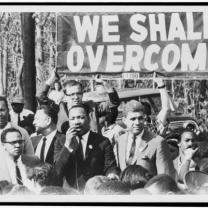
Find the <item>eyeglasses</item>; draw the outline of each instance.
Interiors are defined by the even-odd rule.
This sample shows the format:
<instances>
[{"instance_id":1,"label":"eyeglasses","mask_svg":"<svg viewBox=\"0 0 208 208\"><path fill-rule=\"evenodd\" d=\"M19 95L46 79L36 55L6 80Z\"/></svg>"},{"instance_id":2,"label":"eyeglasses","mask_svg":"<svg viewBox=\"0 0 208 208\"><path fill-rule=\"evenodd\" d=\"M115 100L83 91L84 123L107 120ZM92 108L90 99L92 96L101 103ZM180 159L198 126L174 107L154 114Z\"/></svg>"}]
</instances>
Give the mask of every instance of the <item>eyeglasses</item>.
<instances>
[{"instance_id":1,"label":"eyeglasses","mask_svg":"<svg viewBox=\"0 0 208 208\"><path fill-rule=\"evenodd\" d=\"M5 142L2 143L8 143L12 145L14 145L18 143L18 144L22 145L25 141L26 140L15 140L17 141Z\"/></svg>"},{"instance_id":2,"label":"eyeglasses","mask_svg":"<svg viewBox=\"0 0 208 208\"><path fill-rule=\"evenodd\" d=\"M80 96L84 93L80 92L68 94L65 92L65 95L68 96L72 97L73 96L78 95L76 96Z\"/></svg>"}]
</instances>

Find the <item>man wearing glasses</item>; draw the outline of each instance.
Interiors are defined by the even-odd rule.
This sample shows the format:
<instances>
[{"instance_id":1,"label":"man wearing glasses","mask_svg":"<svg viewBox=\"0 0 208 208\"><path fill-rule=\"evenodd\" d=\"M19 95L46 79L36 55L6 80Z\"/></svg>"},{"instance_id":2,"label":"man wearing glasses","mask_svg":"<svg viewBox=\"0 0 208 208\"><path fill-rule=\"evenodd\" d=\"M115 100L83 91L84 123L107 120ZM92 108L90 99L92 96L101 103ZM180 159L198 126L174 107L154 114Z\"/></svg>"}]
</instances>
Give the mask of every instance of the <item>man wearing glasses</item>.
<instances>
[{"instance_id":1,"label":"man wearing glasses","mask_svg":"<svg viewBox=\"0 0 208 208\"><path fill-rule=\"evenodd\" d=\"M104 106L92 101L83 102L83 88L80 82L73 80L69 80L64 83L64 87L65 97L63 101L59 105L60 109L58 123L57 122L57 127L60 131L60 129L62 125L62 133L66 133L67 130L69 126L68 125L68 110L73 106L79 104L85 104L87 108L88 108L90 112L89 117L90 115L90 129L95 132L101 133L101 128L99 124L99 118L104 115L106 114L107 109L102 107ZM115 107L119 106L120 102L118 95L114 88L113 88L106 82L100 79L99 78L99 82L104 85L108 94L109 98L109 104L107 104L111 107ZM40 100L44 100L46 98L51 85L54 83L57 78L57 76L55 71L53 71L50 78L47 80L45 88L43 90L38 97Z\"/></svg>"},{"instance_id":2,"label":"man wearing glasses","mask_svg":"<svg viewBox=\"0 0 208 208\"><path fill-rule=\"evenodd\" d=\"M33 167L38 164L40 162L38 157L30 155L24 155L23 152L25 140L22 138L22 134L21 133L18 129L12 128L7 128L2 131L1 136L1 141L3 149L0 153L0 181L5 180L13 184L17 184L21 185L27 183L26 170L26 166Z\"/></svg>"},{"instance_id":3,"label":"man wearing glasses","mask_svg":"<svg viewBox=\"0 0 208 208\"><path fill-rule=\"evenodd\" d=\"M34 155L34 151L31 140L30 141L29 136L27 132L27 131L19 126L16 125L10 121L10 118L8 104L7 100L5 96L0 96L0 134L1 136L1 132L5 129L13 127L17 129L21 132L22 136L25 141L23 153L29 155ZM0 143L0 153L2 148Z\"/></svg>"},{"instance_id":4,"label":"man wearing glasses","mask_svg":"<svg viewBox=\"0 0 208 208\"><path fill-rule=\"evenodd\" d=\"M155 134L146 129L144 126L145 117L144 112L144 106L139 102L135 100L130 100L126 105L123 112L124 113L123 117L123 121L127 127L127 132L119 137L117 145L118 161L121 170L124 170L127 166L135 164L140 165L148 170L149 174L153 176L159 174L166 174L171 176L175 179L175 172L168 145L162 137Z\"/></svg>"}]
</instances>

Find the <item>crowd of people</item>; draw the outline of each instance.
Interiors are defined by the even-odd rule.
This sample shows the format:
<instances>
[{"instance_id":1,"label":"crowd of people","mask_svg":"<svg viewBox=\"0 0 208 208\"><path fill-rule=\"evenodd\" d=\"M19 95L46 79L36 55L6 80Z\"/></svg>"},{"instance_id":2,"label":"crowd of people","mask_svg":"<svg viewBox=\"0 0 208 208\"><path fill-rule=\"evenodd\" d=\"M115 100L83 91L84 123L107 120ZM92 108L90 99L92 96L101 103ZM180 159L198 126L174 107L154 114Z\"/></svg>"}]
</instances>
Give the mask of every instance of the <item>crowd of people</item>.
<instances>
[{"instance_id":1,"label":"crowd of people","mask_svg":"<svg viewBox=\"0 0 208 208\"><path fill-rule=\"evenodd\" d=\"M162 106L158 115L153 119L150 112L148 103L135 100L128 101L125 105L122 114L122 127L116 122L120 100L117 92L108 82L97 78L96 93L101 98L107 95L108 99L98 102L91 100L83 101L83 89L80 82L73 80L66 81L62 88L54 70L37 98L38 107L34 113L24 108L24 100L20 98L14 98L10 107L6 97L0 95L0 133L1 137L0 152L0 194L29 194L33 195L42 194L64 195L91 194L117 195L142 194L174 194L199 193L203 184L197 184L197 177L195 181L195 188L190 188L187 174L191 172L203 171L203 175L208 171L206 158L202 160L198 155L199 147L195 146L196 134L191 128L184 128L177 141L178 149L177 154L173 156L167 142L164 138L164 134L167 129L167 121L169 113L173 107L166 91L166 87L161 79L154 79L160 92ZM50 90L54 84L55 90Z\"/></svg>"}]
</instances>

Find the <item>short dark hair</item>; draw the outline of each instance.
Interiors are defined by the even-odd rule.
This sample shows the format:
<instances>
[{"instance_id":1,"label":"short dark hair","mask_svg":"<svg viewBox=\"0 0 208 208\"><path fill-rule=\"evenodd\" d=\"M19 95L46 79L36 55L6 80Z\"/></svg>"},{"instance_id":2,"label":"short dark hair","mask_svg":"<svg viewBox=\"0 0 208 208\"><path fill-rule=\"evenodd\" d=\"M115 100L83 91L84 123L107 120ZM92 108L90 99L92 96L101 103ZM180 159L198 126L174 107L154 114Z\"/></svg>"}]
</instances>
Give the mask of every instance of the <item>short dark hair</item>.
<instances>
[{"instance_id":1,"label":"short dark hair","mask_svg":"<svg viewBox=\"0 0 208 208\"><path fill-rule=\"evenodd\" d=\"M70 87L75 86L80 86L80 87L83 92L83 88L81 82L79 82L75 80L68 80L63 83L64 88L68 86Z\"/></svg>"},{"instance_id":2,"label":"short dark hair","mask_svg":"<svg viewBox=\"0 0 208 208\"><path fill-rule=\"evenodd\" d=\"M27 169L27 176L30 180L32 179L41 186L46 186L51 185L51 181L53 173L52 165L51 165L48 163L40 163L40 164L36 166L31 168L29 166Z\"/></svg>"},{"instance_id":3,"label":"short dark hair","mask_svg":"<svg viewBox=\"0 0 208 208\"><path fill-rule=\"evenodd\" d=\"M6 135L11 132L18 132L21 136L22 138L22 135L20 131L18 129L11 127L12 128L7 128L2 131L1 136L1 141L3 144L6 140Z\"/></svg>"},{"instance_id":4,"label":"short dark hair","mask_svg":"<svg viewBox=\"0 0 208 208\"><path fill-rule=\"evenodd\" d=\"M180 135L178 143L179 141L179 144L181 140L183 135L186 133L190 133L194 138L195 140L197 136L196 136L195 132L190 129L183 129Z\"/></svg>"},{"instance_id":5,"label":"short dark hair","mask_svg":"<svg viewBox=\"0 0 208 208\"><path fill-rule=\"evenodd\" d=\"M145 113L143 104L142 103L135 100L130 100L130 101L126 103L124 108L123 115L126 116L127 116L128 112L141 112Z\"/></svg>"},{"instance_id":6,"label":"short dark hair","mask_svg":"<svg viewBox=\"0 0 208 208\"><path fill-rule=\"evenodd\" d=\"M157 187L159 195L160 194L165 194L169 192L177 193L179 192L179 188L178 188L177 184L174 179L169 176L170 175L164 174L161 174L157 175L150 179L145 186L145 188L147 188L153 185L155 185Z\"/></svg>"},{"instance_id":7,"label":"short dark hair","mask_svg":"<svg viewBox=\"0 0 208 208\"><path fill-rule=\"evenodd\" d=\"M58 83L61 90L62 88L62 86L60 81L59 80L55 80L53 85L55 89L55 84Z\"/></svg>"},{"instance_id":8,"label":"short dark hair","mask_svg":"<svg viewBox=\"0 0 208 208\"><path fill-rule=\"evenodd\" d=\"M150 178L150 175L146 169L139 165L131 165L127 167L126 167L121 174L121 181L128 185L129 185L130 189L133 190L139 188L143 188L144 186Z\"/></svg>"},{"instance_id":9,"label":"short dark hair","mask_svg":"<svg viewBox=\"0 0 208 208\"><path fill-rule=\"evenodd\" d=\"M87 116L89 116L90 109L89 108L86 104L79 104L75 105L71 106L71 107L68 112L68 116L70 112L70 111L75 108L83 108Z\"/></svg>"},{"instance_id":10,"label":"short dark hair","mask_svg":"<svg viewBox=\"0 0 208 208\"><path fill-rule=\"evenodd\" d=\"M56 105L45 105L44 104L40 105L37 109L38 110L44 110L44 111L51 119L54 124L57 124L58 118L59 107Z\"/></svg>"}]
</instances>

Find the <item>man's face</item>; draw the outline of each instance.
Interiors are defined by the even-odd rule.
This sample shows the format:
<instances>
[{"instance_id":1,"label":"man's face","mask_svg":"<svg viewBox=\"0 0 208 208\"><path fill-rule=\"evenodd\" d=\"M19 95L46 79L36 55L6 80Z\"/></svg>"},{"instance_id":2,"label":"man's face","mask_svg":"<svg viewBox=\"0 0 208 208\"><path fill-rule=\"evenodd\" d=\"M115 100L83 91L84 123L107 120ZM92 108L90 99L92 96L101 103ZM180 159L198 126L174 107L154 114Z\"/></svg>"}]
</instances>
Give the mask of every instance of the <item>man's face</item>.
<instances>
[{"instance_id":1,"label":"man's face","mask_svg":"<svg viewBox=\"0 0 208 208\"><path fill-rule=\"evenodd\" d=\"M65 87L67 98L68 105L72 106L75 105L80 104L82 103L83 93L81 87L78 85L74 85L76 86L67 86Z\"/></svg>"},{"instance_id":2,"label":"man's face","mask_svg":"<svg viewBox=\"0 0 208 208\"><path fill-rule=\"evenodd\" d=\"M182 136L181 135L181 140L179 144L178 145L181 151L183 151L189 148L193 148L193 145L195 141L195 139L192 133L188 132L184 132Z\"/></svg>"},{"instance_id":3,"label":"man's face","mask_svg":"<svg viewBox=\"0 0 208 208\"><path fill-rule=\"evenodd\" d=\"M51 122L51 118L45 113L43 109L39 109L41 110L37 110L34 118L33 124L35 127L37 133L40 134L38 133L43 133L44 130L48 128Z\"/></svg>"},{"instance_id":4,"label":"man's face","mask_svg":"<svg viewBox=\"0 0 208 208\"><path fill-rule=\"evenodd\" d=\"M144 113L142 112L128 112L127 116L124 118L123 119L123 120L127 127L127 129L135 135L139 135L141 133L144 128Z\"/></svg>"},{"instance_id":5,"label":"man's face","mask_svg":"<svg viewBox=\"0 0 208 208\"><path fill-rule=\"evenodd\" d=\"M89 119L84 109L80 107L76 107L78 108L72 108L69 112L69 126L72 127L76 127L77 130L80 134L81 135L85 134L89 129L89 125L90 125Z\"/></svg>"},{"instance_id":6,"label":"man's face","mask_svg":"<svg viewBox=\"0 0 208 208\"><path fill-rule=\"evenodd\" d=\"M23 140L21 135L19 134L21 133L14 131L16 132L8 132L6 135L6 139L4 143L2 143L5 149L9 154L11 157L16 159L22 154L24 145L24 140Z\"/></svg>"},{"instance_id":7,"label":"man's face","mask_svg":"<svg viewBox=\"0 0 208 208\"><path fill-rule=\"evenodd\" d=\"M21 113L23 109L24 105L23 103L11 103L11 105L15 113Z\"/></svg>"},{"instance_id":8,"label":"man's face","mask_svg":"<svg viewBox=\"0 0 208 208\"><path fill-rule=\"evenodd\" d=\"M5 102L4 101L0 101L0 129L2 129L7 125L9 116L9 112Z\"/></svg>"}]
</instances>

